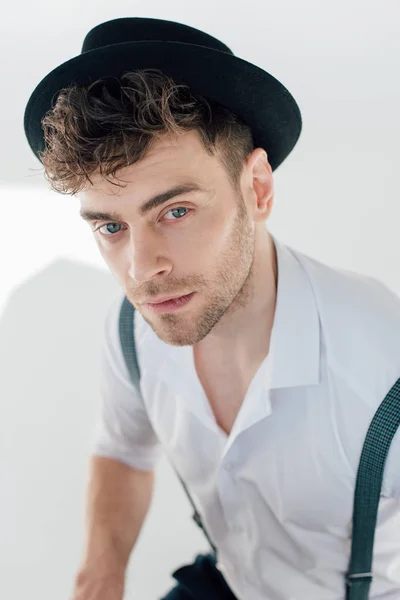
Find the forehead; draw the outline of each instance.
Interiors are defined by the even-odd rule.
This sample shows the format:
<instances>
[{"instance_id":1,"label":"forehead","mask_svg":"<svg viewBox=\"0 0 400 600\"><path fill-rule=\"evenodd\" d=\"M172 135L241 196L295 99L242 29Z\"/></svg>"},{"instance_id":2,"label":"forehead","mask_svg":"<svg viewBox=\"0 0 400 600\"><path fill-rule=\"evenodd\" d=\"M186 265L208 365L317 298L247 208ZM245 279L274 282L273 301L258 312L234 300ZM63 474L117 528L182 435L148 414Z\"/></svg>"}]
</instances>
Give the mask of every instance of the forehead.
<instances>
[{"instance_id":1,"label":"forehead","mask_svg":"<svg viewBox=\"0 0 400 600\"><path fill-rule=\"evenodd\" d=\"M79 193L81 198L114 196L121 197L135 189L137 196L142 196L141 189L146 196L150 185L153 192L160 187L160 191L189 178L194 179L201 185L208 185L215 178L222 175L222 169L217 157L209 154L204 147L197 131L190 131L174 136L166 136L154 142L143 158L133 164L118 170L117 175L118 181L112 183L106 180L100 173L99 169L90 176L92 183ZM118 187L116 183L121 183L124 187ZM112 180L112 176L107 177Z\"/></svg>"}]
</instances>

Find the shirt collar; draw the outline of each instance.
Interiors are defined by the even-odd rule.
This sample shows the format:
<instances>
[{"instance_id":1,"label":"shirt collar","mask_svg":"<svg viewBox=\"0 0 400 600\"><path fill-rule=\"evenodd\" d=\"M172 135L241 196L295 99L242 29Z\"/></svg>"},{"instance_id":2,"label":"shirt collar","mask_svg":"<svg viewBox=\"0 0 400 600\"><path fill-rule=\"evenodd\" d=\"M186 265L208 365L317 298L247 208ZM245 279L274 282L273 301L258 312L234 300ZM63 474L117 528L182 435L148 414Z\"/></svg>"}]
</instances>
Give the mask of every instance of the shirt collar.
<instances>
[{"instance_id":1,"label":"shirt collar","mask_svg":"<svg viewBox=\"0 0 400 600\"><path fill-rule=\"evenodd\" d=\"M271 336L270 348L271 372L271 389L278 388L312 385L320 382L320 326L318 310L313 290L310 281L306 272L296 256L296 252L291 249L272 236L277 252L278 275L277 296L275 314Z\"/></svg>"}]
</instances>

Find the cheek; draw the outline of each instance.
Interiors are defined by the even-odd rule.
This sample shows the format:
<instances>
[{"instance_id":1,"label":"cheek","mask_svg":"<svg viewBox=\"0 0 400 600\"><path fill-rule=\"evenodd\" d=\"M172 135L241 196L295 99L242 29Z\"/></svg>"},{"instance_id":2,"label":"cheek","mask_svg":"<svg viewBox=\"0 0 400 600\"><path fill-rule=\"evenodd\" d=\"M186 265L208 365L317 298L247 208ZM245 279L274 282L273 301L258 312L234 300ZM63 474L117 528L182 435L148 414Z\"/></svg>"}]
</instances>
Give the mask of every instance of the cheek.
<instances>
[{"instance_id":1,"label":"cheek","mask_svg":"<svg viewBox=\"0 0 400 600\"><path fill-rule=\"evenodd\" d=\"M107 264L110 265L110 262L111 254L105 247L102 243L97 240L96 239L96 243L99 251L101 255Z\"/></svg>"},{"instance_id":2,"label":"cheek","mask_svg":"<svg viewBox=\"0 0 400 600\"><path fill-rule=\"evenodd\" d=\"M193 234L189 240L184 243L174 244L171 255L176 263L179 263L180 268L191 271L202 270L209 265L215 264L219 254L223 247L221 243L221 233L206 230Z\"/></svg>"},{"instance_id":3,"label":"cheek","mask_svg":"<svg viewBox=\"0 0 400 600\"><path fill-rule=\"evenodd\" d=\"M204 237L204 246L208 248L213 257L218 259L219 255L225 252L228 247L232 245L232 236L233 232L232 228L233 224L225 219L212 225L214 226L208 229Z\"/></svg>"},{"instance_id":4,"label":"cheek","mask_svg":"<svg viewBox=\"0 0 400 600\"><path fill-rule=\"evenodd\" d=\"M218 213L213 213L212 218L206 219L190 232L189 246L188 251L193 252L193 250L200 252L203 256L208 254L212 255L214 259L221 252L231 243L232 234L234 223L231 215L221 211Z\"/></svg>"}]
</instances>

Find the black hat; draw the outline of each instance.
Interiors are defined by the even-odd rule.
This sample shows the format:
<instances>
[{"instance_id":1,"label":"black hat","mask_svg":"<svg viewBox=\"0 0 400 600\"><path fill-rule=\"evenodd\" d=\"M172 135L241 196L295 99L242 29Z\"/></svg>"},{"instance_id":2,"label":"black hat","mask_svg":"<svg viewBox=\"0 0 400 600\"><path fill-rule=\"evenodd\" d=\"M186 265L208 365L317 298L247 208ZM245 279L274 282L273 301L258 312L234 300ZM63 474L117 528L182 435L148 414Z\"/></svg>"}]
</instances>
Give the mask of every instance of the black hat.
<instances>
[{"instance_id":1,"label":"black hat","mask_svg":"<svg viewBox=\"0 0 400 600\"><path fill-rule=\"evenodd\" d=\"M54 106L58 93L64 88L73 83L85 85L106 76L121 77L125 72L148 68L159 69L179 82L188 85L192 93L214 101L224 106L240 117L251 128L256 147L264 147L273 170L279 166L295 146L301 132L302 122L299 107L289 91L279 81L266 71L238 57L223 42L200 30L180 23L150 18L124 17L105 22L91 29L84 39L81 54L65 62L46 75L33 91L26 106L24 117L24 129L30 147L40 161L39 152L44 151L44 133L41 122L46 113Z\"/></svg>"}]
</instances>

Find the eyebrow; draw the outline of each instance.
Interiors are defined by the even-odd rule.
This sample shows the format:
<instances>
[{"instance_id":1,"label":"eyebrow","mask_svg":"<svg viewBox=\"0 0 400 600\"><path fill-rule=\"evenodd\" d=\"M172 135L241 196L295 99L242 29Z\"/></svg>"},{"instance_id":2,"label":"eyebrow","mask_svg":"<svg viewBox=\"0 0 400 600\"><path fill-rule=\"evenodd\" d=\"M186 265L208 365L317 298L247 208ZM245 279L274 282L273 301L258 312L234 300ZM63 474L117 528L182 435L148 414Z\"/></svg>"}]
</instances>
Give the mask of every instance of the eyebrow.
<instances>
[{"instance_id":1,"label":"eyebrow","mask_svg":"<svg viewBox=\"0 0 400 600\"><path fill-rule=\"evenodd\" d=\"M191 183L186 184L182 184L157 195L146 202L139 208L139 215L144 216L157 207L165 203L172 198L181 195L196 191L204 191L197 184ZM115 211L107 212L101 212L81 209L80 216L84 221L120 221L124 218Z\"/></svg>"}]
</instances>

